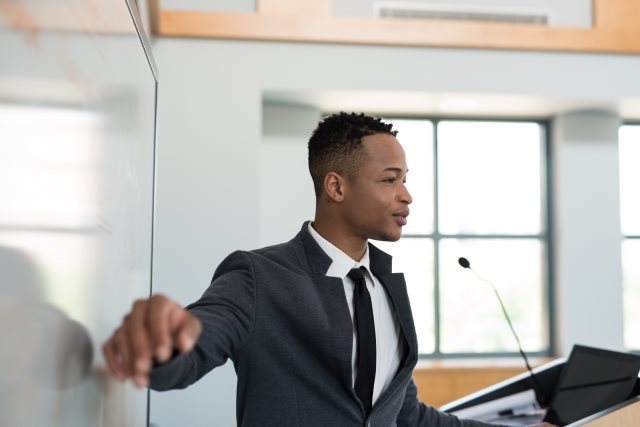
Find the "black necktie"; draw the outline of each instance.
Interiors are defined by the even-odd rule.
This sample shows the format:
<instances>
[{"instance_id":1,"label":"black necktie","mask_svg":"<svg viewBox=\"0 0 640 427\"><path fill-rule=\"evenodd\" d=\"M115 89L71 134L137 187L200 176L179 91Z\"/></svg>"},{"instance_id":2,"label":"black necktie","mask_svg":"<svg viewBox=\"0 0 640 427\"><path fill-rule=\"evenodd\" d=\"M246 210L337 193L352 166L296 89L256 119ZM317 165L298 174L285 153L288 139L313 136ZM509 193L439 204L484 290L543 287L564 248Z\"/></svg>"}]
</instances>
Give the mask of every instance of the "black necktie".
<instances>
[{"instance_id":1,"label":"black necktie","mask_svg":"<svg viewBox=\"0 0 640 427\"><path fill-rule=\"evenodd\" d=\"M354 389L357 395L363 404L366 416L370 413L372 405L372 399L376 369L376 346L375 327L371 301L367 288L364 274L366 270L363 266L358 269L351 269L347 276L354 281L354 321L356 326L357 340L357 374Z\"/></svg>"}]
</instances>

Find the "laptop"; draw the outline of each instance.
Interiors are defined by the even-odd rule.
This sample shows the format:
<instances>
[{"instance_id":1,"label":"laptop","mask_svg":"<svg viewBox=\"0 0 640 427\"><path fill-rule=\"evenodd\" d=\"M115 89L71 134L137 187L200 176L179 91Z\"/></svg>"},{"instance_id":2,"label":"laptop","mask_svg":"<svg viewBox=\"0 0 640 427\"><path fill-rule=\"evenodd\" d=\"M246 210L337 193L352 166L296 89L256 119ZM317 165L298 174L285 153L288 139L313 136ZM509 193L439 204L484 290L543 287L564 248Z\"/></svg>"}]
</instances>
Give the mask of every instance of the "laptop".
<instances>
[{"instance_id":1,"label":"laptop","mask_svg":"<svg viewBox=\"0 0 640 427\"><path fill-rule=\"evenodd\" d=\"M557 425L566 425L574 422L623 402L631 397L637 382L640 369L640 355L629 354L594 348L579 345L575 345L568 360L564 366L551 398L548 410L544 420Z\"/></svg>"}]
</instances>

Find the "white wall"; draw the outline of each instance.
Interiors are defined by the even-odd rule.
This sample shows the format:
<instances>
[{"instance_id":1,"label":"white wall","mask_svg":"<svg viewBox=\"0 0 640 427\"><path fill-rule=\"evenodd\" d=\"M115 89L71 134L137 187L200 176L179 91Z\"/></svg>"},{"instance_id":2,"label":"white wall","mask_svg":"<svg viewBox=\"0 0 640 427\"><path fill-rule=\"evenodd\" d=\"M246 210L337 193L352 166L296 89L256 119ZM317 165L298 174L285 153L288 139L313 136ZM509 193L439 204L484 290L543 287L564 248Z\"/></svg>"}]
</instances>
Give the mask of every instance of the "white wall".
<instances>
[{"instance_id":1,"label":"white wall","mask_svg":"<svg viewBox=\"0 0 640 427\"><path fill-rule=\"evenodd\" d=\"M384 47L161 39L155 45L155 56L161 73L160 84L157 214L154 269L154 290L170 294L184 304L198 297L208 284L215 266L232 250L288 240L313 212L311 182L306 172L305 144L317 116L312 98L298 97L310 107L295 114L283 110L264 113L270 125L287 116L290 127L265 125L265 138L262 134L263 124L262 98L266 92L296 94L305 92L350 91L354 93L487 94L510 97L535 96L554 106L567 99L584 108L615 107L621 102L640 100L640 57L628 56ZM615 146L611 141L612 119L609 114L596 114L573 125L570 116L564 119L564 136L554 143L559 156L556 174L563 196L556 212L562 247L557 251L558 327L562 334L560 353L566 354L574 342L587 340L590 345L621 347L621 317L618 297L620 273L619 254L611 251L618 224L616 202L611 195L617 192ZM207 376L201 383L186 391L151 394L151 420L162 426L233 426L235 382L232 369L228 366ZM584 322L586 309L576 309L576 295L610 295L611 305L603 306L597 318L610 320L601 329ZM582 211L584 194L609 195L587 223L570 224L574 214ZM586 121L596 130L601 122L608 130L592 144L574 131ZM586 179L602 187L598 192L575 183ZM598 258L598 263L582 261L595 259L599 247L609 255ZM483 115L481 102L475 113Z\"/></svg>"},{"instance_id":2,"label":"white wall","mask_svg":"<svg viewBox=\"0 0 640 427\"><path fill-rule=\"evenodd\" d=\"M184 41L174 48L163 41L155 47L162 65L159 89L156 212L154 263L154 292L166 293L185 305L199 297L206 288L218 263L233 250L241 248L248 249L257 246L259 231L258 195L261 103L259 92L246 76L242 85L220 83L234 81L239 75L237 65L213 52L202 51L206 43ZM161 427L178 426L230 426L235 424L235 374L228 363L186 391L152 394L150 420Z\"/></svg>"},{"instance_id":3,"label":"white wall","mask_svg":"<svg viewBox=\"0 0 640 427\"><path fill-rule=\"evenodd\" d=\"M618 129L621 124L620 118L608 112L586 111L557 116L554 125L554 150L553 154L555 179L555 250L558 263L556 270L557 285L555 293L558 306L557 317L558 347L564 352L569 351L574 343L623 350L623 315L619 183L618 162Z\"/></svg>"},{"instance_id":4,"label":"white wall","mask_svg":"<svg viewBox=\"0 0 640 427\"><path fill-rule=\"evenodd\" d=\"M307 155L307 141L321 118L321 112L313 108L280 104L264 103L263 108L263 131L260 155L260 186L259 190L260 228L259 246L264 246L281 243L286 239L295 235L300 229L303 221L313 219L315 210L315 199L312 180L308 172Z\"/></svg>"}]
</instances>

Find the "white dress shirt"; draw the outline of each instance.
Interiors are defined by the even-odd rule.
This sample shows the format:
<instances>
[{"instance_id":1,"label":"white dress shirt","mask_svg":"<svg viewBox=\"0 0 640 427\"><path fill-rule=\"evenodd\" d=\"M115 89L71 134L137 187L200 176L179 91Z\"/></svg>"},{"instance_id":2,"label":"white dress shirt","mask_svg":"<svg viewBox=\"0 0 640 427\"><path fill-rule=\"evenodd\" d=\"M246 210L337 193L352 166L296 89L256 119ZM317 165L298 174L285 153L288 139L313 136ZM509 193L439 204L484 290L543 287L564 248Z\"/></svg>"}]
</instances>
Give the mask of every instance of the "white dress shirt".
<instances>
[{"instance_id":1,"label":"white dress shirt","mask_svg":"<svg viewBox=\"0 0 640 427\"><path fill-rule=\"evenodd\" d=\"M355 261L337 247L318 234L309 223L309 231L321 248L333 261L325 276L342 278L345 294L352 320L354 311L353 303L354 291L354 283L347 275L351 269L363 266L367 272L365 276L367 288L371 298L374 319L376 340L376 372L372 400L372 407L382 392L389 385L396 374L402 357L402 348L400 338L400 326L388 296L381 283L371 272L370 267L368 245L363 258L359 261ZM357 373L356 349L357 343L355 324L353 330L352 359L352 386L354 386Z\"/></svg>"}]
</instances>

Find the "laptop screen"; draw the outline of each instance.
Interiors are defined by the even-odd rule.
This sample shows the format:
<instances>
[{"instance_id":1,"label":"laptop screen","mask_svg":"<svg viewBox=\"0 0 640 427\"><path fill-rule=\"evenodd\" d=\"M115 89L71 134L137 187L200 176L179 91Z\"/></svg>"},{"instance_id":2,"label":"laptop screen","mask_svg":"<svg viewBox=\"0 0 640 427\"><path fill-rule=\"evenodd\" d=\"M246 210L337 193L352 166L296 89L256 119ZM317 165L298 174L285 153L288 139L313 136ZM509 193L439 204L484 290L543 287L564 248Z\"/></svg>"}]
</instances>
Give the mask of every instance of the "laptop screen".
<instances>
[{"instance_id":1,"label":"laptop screen","mask_svg":"<svg viewBox=\"0 0 640 427\"><path fill-rule=\"evenodd\" d=\"M631 354L610 351L575 345L562 371L554 391L545 420L554 424L563 425L571 423L622 402L628 399L638 378L638 373L640 369L640 356Z\"/></svg>"}]
</instances>

